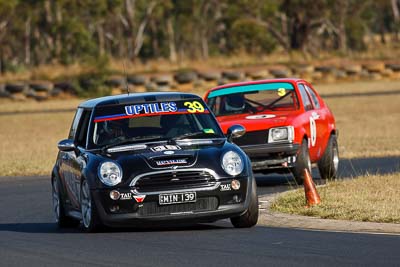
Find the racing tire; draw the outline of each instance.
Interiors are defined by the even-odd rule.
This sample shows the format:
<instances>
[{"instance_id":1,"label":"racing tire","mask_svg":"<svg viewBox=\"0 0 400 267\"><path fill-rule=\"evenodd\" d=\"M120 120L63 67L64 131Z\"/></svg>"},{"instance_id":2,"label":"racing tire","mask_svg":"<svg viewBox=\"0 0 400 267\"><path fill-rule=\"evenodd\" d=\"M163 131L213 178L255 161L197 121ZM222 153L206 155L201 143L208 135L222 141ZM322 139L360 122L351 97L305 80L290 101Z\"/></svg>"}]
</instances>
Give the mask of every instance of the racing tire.
<instances>
[{"instance_id":1,"label":"racing tire","mask_svg":"<svg viewBox=\"0 0 400 267\"><path fill-rule=\"evenodd\" d=\"M127 82L124 77L114 76L115 77L111 77L105 80L104 84L107 86L112 87L122 87L126 86Z\"/></svg>"},{"instance_id":2,"label":"racing tire","mask_svg":"<svg viewBox=\"0 0 400 267\"><path fill-rule=\"evenodd\" d=\"M304 169L308 169L309 173L311 174L312 169L307 140L305 139L304 139L301 146L297 159L296 165L291 170L295 180L299 185L303 184L304 178Z\"/></svg>"},{"instance_id":3,"label":"racing tire","mask_svg":"<svg viewBox=\"0 0 400 267\"><path fill-rule=\"evenodd\" d=\"M197 78L197 73L192 71L186 71L184 72L179 72L174 75L174 79L180 84L187 84L192 82L196 80Z\"/></svg>"},{"instance_id":4,"label":"racing tire","mask_svg":"<svg viewBox=\"0 0 400 267\"><path fill-rule=\"evenodd\" d=\"M204 80L208 82L213 81L217 81L221 78L221 74L219 72L215 72L209 71L211 72L203 72L199 74L199 77Z\"/></svg>"},{"instance_id":5,"label":"racing tire","mask_svg":"<svg viewBox=\"0 0 400 267\"><path fill-rule=\"evenodd\" d=\"M127 77L127 81L129 84L138 85L145 85L147 81L147 78L145 76L139 75L131 75L133 76L129 76Z\"/></svg>"},{"instance_id":6,"label":"racing tire","mask_svg":"<svg viewBox=\"0 0 400 267\"><path fill-rule=\"evenodd\" d=\"M225 71L223 72L222 73L222 77L230 81L236 81L240 80L244 78L244 73L237 71Z\"/></svg>"},{"instance_id":7,"label":"racing tire","mask_svg":"<svg viewBox=\"0 0 400 267\"><path fill-rule=\"evenodd\" d=\"M53 210L55 217L57 225L59 228L63 228L76 227L80 224L79 220L77 220L66 215L66 213L62 196L61 191L61 186L59 180L53 176L52 181L52 196Z\"/></svg>"},{"instance_id":8,"label":"racing tire","mask_svg":"<svg viewBox=\"0 0 400 267\"><path fill-rule=\"evenodd\" d=\"M36 92L48 92L52 90L53 88L53 84L48 82L31 82L33 83L29 84L29 87Z\"/></svg>"},{"instance_id":9,"label":"racing tire","mask_svg":"<svg viewBox=\"0 0 400 267\"><path fill-rule=\"evenodd\" d=\"M8 92L12 94L16 93L20 93L24 91L26 87L27 86L23 83L18 82L14 83L6 84L5 89Z\"/></svg>"},{"instance_id":10,"label":"racing tire","mask_svg":"<svg viewBox=\"0 0 400 267\"><path fill-rule=\"evenodd\" d=\"M252 227L256 225L258 220L259 212L256 181L254 179L253 182L252 191L251 193L249 206L246 212L239 216L230 218L232 225L236 228L248 228Z\"/></svg>"},{"instance_id":11,"label":"racing tire","mask_svg":"<svg viewBox=\"0 0 400 267\"><path fill-rule=\"evenodd\" d=\"M322 179L334 180L337 176L339 163L339 152L337 139L336 135L332 134L329 139L327 147L322 157L318 162L318 168Z\"/></svg>"},{"instance_id":12,"label":"racing tire","mask_svg":"<svg viewBox=\"0 0 400 267\"><path fill-rule=\"evenodd\" d=\"M102 225L102 224L98 215L96 206L94 201L88 184L86 180L84 179L83 179L81 184L80 197L81 203L82 224L85 231L89 233L93 233L99 231Z\"/></svg>"},{"instance_id":13,"label":"racing tire","mask_svg":"<svg viewBox=\"0 0 400 267\"><path fill-rule=\"evenodd\" d=\"M73 95L77 95L77 91L73 83L66 81L62 82L59 82L54 84L54 89L59 89L63 92L68 93Z\"/></svg>"},{"instance_id":14,"label":"racing tire","mask_svg":"<svg viewBox=\"0 0 400 267\"><path fill-rule=\"evenodd\" d=\"M276 78L286 78L290 76L291 76L291 74L289 70L287 69L274 69L270 70L270 73Z\"/></svg>"}]
</instances>

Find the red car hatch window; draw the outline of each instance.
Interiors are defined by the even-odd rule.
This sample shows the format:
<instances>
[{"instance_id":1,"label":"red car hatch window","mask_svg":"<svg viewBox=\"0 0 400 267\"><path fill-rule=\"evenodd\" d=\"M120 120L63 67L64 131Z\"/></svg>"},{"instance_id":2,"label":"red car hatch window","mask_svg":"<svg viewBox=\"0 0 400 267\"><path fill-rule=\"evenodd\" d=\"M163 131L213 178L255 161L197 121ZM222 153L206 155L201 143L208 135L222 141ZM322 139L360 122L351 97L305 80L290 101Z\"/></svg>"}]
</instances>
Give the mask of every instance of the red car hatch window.
<instances>
[{"instance_id":1,"label":"red car hatch window","mask_svg":"<svg viewBox=\"0 0 400 267\"><path fill-rule=\"evenodd\" d=\"M312 88L306 85L305 86L305 87L310 96L311 96L315 109L319 109L320 107L320 103L318 98L316 94Z\"/></svg>"},{"instance_id":2,"label":"red car hatch window","mask_svg":"<svg viewBox=\"0 0 400 267\"><path fill-rule=\"evenodd\" d=\"M304 84L298 84L298 86L300 93L303 105L306 111L314 109L310 98L309 95L306 90Z\"/></svg>"}]
</instances>

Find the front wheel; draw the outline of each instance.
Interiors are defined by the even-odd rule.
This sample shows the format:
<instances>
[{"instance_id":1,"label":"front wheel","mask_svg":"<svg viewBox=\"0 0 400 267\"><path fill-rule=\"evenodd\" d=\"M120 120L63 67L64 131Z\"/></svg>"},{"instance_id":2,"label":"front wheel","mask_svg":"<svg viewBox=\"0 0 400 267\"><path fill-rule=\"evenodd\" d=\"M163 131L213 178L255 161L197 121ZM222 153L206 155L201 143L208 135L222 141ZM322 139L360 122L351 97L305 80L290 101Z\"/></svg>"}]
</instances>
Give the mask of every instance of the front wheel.
<instances>
[{"instance_id":1,"label":"front wheel","mask_svg":"<svg viewBox=\"0 0 400 267\"><path fill-rule=\"evenodd\" d=\"M95 232L100 229L101 224L100 220L98 216L95 204L91 196L91 194L89 186L86 180L83 180L81 186L81 207L82 221L84 229L88 232Z\"/></svg>"},{"instance_id":2,"label":"front wheel","mask_svg":"<svg viewBox=\"0 0 400 267\"><path fill-rule=\"evenodd\" d=\"M292 173L298 185L303 184L304 178L304 170L307 169L310 174L312 170L311 163L308 146L308 143L306 139L304 139L301 145L301 147L297 157L297 161L295 166L296 167L292 168Z\"/></svg>"},{"instance_id":3,"label":"front wheel","mask_svg":"<svg viewBox=\"0 0 400 267\"><path fill-rule=\"evenodd\" d=\"M327 179L332 180L336 178L337 177L339 162L339 153L338 144L337 140L336 135L332 134L329 139L327 147L322 157L318 162L318 166L320 173L322 179Z\"/></svg>"},{"instance_id":4,"label":"front wheel","mask_svg":"<svg viewBox=\"0 0 400 267\"><path fill-rule=\"evenodd\" d=\"M235 217L231 218L231 222L234 227L237 228L248 228L252 227L257 224L259 213L257 192L257 188L255 180L253 180L252 193L251 191L250 202L248 209L244 214L237 217Z\"/></svg>"}]
</instances>

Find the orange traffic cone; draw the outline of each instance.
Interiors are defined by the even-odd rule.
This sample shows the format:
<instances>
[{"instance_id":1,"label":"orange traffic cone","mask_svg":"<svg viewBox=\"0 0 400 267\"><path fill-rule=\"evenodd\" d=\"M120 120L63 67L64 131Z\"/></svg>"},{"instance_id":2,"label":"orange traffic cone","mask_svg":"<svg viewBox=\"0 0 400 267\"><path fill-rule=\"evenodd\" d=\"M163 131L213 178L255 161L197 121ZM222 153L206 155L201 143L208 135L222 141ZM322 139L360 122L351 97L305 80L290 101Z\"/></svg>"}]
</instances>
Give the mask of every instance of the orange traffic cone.
<instances>
[{"instance_id":1,"label":"orange traffic cone","mask_svg":"<svg viewBox=\"0 0 400 267\"><path fill-rule=\"evenodd\" d=\"M304 187L307 206L308 207L320 204L321 202L321 200L316 188L316 187L310 174L308 170L309 169L304 169Z\"/></svg>"}]
</instances>

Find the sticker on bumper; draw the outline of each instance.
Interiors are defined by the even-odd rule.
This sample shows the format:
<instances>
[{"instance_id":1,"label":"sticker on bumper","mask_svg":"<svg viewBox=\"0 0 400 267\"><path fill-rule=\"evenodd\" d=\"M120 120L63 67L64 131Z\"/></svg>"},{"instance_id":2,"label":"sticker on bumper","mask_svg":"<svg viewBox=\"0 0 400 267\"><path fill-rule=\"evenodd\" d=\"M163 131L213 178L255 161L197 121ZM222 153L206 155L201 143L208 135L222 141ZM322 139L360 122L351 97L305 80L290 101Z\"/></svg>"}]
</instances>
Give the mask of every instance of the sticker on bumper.
<instances>
[{"instance_id":1,"label":"sticker on bumper","mask_svg":"<svg viewBox=\"0 0 400 267\"><path fill-rule=\"evenodd\" d=\"M220 191L231 191L231 184L223 184L221 185L220 186Z\"/></svg>"},{"instance_id":2,"label":"sticker on bumper","mask_svg":"<svg viewBox=\"0 0 400 267\"><path fill-rule=\"evenodd\" d=\"M172 159L170 160L162 160L156 161L157 166L165 166L172 165L187 164L187 160L185 159Z\"/></svg>"}]
</instances>

